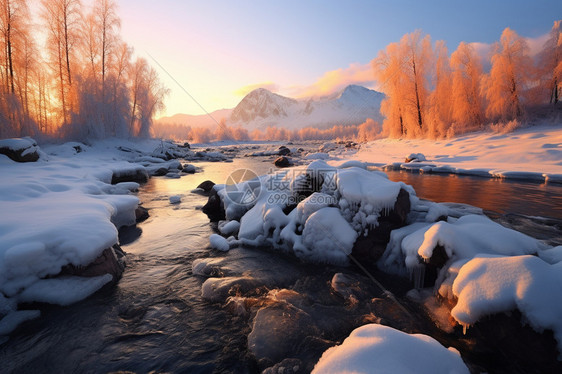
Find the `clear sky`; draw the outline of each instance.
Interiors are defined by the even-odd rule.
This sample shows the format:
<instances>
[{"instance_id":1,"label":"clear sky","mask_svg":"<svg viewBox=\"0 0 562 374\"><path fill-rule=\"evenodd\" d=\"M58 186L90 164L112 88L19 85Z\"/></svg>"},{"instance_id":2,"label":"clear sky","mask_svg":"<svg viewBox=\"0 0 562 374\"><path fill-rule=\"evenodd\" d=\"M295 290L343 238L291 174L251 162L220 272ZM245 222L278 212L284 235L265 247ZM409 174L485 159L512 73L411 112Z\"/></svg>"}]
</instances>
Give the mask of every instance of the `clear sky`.
<instances>
[{"instance_id":1,"label":"clear sky","mask_svg":"<svg viewBox=\"0 0 562 374\"><path fill-rule=\"evenodd\" d=\"M117 0L122 21L122 37L135 48L137 55L146 57L159 72L162 80L171 90L164 115L179 113L200 114L204 111L186 94L150 59L149 54L160 64L208 111L234 107L251 88L264 87L284 95L295 97L317 96L331 93L352 82L373 87L369 63L387 44L397 41L406 33L419 29L431 35L432 41L443 39L451 52L461 41L489 44L498 40L503 29L509 26L522 36L537 40L551 29L554 20L562 18L562 0L514 0L442 1L420 0L402 1L350 0L346 1L320 0L262 0L197 0Z\"/></svg>"}]
</instances>

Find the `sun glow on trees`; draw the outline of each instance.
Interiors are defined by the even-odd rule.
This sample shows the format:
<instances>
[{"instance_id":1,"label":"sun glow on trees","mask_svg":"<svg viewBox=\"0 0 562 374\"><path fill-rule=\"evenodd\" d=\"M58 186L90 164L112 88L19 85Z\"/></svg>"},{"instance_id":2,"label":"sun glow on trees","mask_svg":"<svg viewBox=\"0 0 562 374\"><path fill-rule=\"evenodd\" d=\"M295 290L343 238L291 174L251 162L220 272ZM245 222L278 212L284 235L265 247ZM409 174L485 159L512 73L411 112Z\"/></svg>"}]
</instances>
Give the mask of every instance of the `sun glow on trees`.
<instances>
[{"instance_id":1,"label":"sun glow on trees","mask_svg":"<svg viewBox=\"0 0 562 374\"><path fill-rule=\"evenodd\" d=\"M556 21L542 50L534 61L530 53L526 40L509 28L504 29L499 42L493 46L490 73L484 73L480 59L470 44L461 42L456 50L449 56L444 41L437 41L432 47L428 35L423 36L420 31L405 35L398 43L391 43L372 61L375 77L387 98L381 103L381 112L385 117L383 124L383 135L393 137L417 137L440 138L476 130L493 123L496 129L524 120L527 110L535 106L558 103L562 89L562 36L561 21Z\"/></svg>"},{"instance_id":2,"label":"sun glow on trees","mask_svg":"<svg viewBox=\"0 0 562 374\"><path fill-rule=\"evenodd\" d=\"M149 136L153 117L163 107L163 99L167 92L160 83L155 70L143 59L133 59L133 50L120 38L120 21L115 0L96 0L91 9L86 9L79 0L42 0L40 4L41 23L37 28L30 23L29 0L0 0L0 82L0 138L42 134L55 137L81 139L114 136ZM38 44L40 30L45 34L45 46ZM46 52L44 59L39 51L44 48Z\"/></svg>"}]
</instances>

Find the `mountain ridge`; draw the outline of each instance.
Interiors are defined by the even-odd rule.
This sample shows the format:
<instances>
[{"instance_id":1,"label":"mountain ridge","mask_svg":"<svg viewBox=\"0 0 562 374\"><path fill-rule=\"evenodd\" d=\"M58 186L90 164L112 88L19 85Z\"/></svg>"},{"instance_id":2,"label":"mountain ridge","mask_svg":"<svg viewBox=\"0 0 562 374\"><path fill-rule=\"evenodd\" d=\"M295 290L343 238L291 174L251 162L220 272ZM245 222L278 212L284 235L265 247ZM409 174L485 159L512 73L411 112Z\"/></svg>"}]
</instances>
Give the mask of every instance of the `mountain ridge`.
<instances>
[{"instance_id":1,"label":"mountain ridge","mask_svg":"<svg viewBox=\"0 0 562 374\"><path fill-rule=\"evenodd\" d=\"M195 127L212 127L223 120L230 126L240 126L249 130L263 129L269 126L281 127L291 130L306 127L327 128L337 125L357 125L370 118L376 121L383 121L380 112L380 103L385 98L385 94L357 85L348 85L342 91L317 99L308 98L299 100L274 93L264 88L257 88L246 95L237 106L231 109L222 109L209 113L213 118L208 115L199 115L177 114L156 120L155 124L174 124Z\"/></svg>"}]
</instances>

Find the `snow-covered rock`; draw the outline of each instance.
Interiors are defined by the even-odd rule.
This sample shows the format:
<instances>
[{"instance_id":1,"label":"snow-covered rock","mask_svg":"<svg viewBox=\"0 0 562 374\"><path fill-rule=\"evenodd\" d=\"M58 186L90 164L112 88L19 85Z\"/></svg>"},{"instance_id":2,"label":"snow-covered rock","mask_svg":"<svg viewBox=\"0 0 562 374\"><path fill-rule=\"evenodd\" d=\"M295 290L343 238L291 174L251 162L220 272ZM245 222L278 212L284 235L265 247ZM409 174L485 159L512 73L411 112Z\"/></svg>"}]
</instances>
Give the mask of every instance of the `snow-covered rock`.
<instances>
[{"instance_id":1,"label":"snow-covered rock","mask_svg":"<svg viewBox=\"0 0 562 374\"><path fill-rule=\"evenodd\" d=\"M551 265L537 257L528 255L505 257L491 256L474 258L461 267L452 287L453 294L459 299L450 314L462 325L469 326L477 322L482 317L497 313L507 312L517 309L521 312L527 322L536 330L540 332L546 329L552 330L558 343L559 358L562 359L562 297L562 261Z\"/></svg>"},{"instance_id":2,"label":"snow-covered rock","mask_svg":"<svg viewBox=\"0 0 562 374\"><path fill-rule=\"evenodd\" d=\"M221 236L217 234L212 234L209 239L210 240L210 244L213 249L217 249L217 250L225 252L229 250L230 246L227 240Z\"/></svg>"},{"instance_id":3,"label":"snow-covered rock","mask_svg":"<svg viewBox=\"0 0 562 374\"><path fill-rule=\"evenodd\" d=\"M177 204L181 203L181 195L174 195L169 197L169 202L172 204Z\"/></svg>"},{"instance_id":4,"label":"snow-covered rock","mask_svg":"<svg viewBox=\"0 0 562 374\"><path fill-rule=\"evenodd\" d=\"M34 162L38 160L40 156L39 152L39 148L34 140L30 138L14 138L10 139L6 139L0 140L0 154L4 154L14 161L19 162Z\"/></svg>"},{"instance_id":5,"label":"snow-covered rock","mask_svg":"<svg viewBox=\"0 0 562 374\"><path fill-rule=\"evenodd\" d=\"M402 183L391 182L384 173L364 169L348 165L343 169L338 169L320 160L311 163L304 169L287 169L234 185L215 185L208 202L203 210L213 220L227 219L240 222L237 240L230 242L254 246L271 245L280 250L291 252L298 257L308 261L347 264L347 257L352 251L357 238L361 235L365 235L379 225L379 219L388 221L390 212L397 210L397 201L406 199L407 207L394 214L398 217L398 226L403 225L410 208L410 201L418 201L412 188Z\"/></svg>"},{"instance_id":6,"label":"snow-covered rock","mask_svg":"<svg viewBox=\"0 0 562 374\"><path fill-rule=\"evenodd\" d=\"M464 363L458 351L453 348L447 349L430 336L419 334L408 334L383 325L369 324L356 329L344 341L341 345L330 348L324 353L314 368L313 373L321 374L328 373L399 373L434 374L469 373L468 369Z\"/></svg>"}]
</instances>

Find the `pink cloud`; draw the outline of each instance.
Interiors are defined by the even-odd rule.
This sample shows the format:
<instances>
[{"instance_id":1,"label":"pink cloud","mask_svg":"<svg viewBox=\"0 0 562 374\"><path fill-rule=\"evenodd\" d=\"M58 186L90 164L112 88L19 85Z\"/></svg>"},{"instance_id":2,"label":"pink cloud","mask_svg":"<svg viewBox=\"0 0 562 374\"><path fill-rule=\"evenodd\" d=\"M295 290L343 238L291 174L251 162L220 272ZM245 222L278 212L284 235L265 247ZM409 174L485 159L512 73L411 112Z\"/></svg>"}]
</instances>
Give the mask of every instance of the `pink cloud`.
<instances>
[{"instance_id":1,"label":"pink cloud","mask_svg":"<svg viewBox=\"0 0 562 374\"><path fill-rule=\"evenodd\" d=\"M348 67L329 71L320 77L317 81L310 85L306 86L294 86L287 89L291 95L298 98L313 97L319 97L329 95L342 89L351 84L355 84L367 86L373 86L374 82L372 67L370 63L366 64L352 63Z\"/></svg>"}]
</instances>

